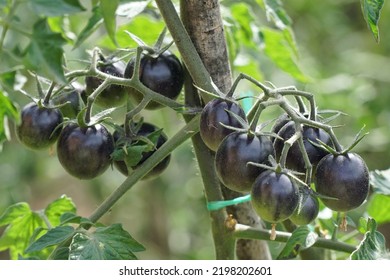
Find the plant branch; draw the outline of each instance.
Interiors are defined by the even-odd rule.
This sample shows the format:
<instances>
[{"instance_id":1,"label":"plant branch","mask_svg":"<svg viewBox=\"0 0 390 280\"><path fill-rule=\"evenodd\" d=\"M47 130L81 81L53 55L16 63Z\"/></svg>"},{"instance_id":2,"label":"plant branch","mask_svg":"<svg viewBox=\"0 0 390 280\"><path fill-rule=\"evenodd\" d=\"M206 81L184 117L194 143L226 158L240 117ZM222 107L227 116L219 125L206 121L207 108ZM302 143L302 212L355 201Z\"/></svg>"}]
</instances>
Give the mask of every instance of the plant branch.
<instances>
[{"instance_id":1,"label":"plant branch","mask_svg":"<svg viewBox=\"0 0 390 280\"><path fill-rule=\"evenodd\" d=\"M253 228L245 225L237 224L233 233L234 237L239 238L257 239L264 240L270 240L271 230L268 230ZM319 236L313 246L316 247L338 251L349 253L351 253L356 250L356 247L349 244L329 239L321 238ZM276 231L276 237L274 241L283 242L287 242L289 238L290 238L292 234L286 232Z\"/></svg>"},{"instance_id":2,"label":"plant branch","mask_svg":"<svg viewBox=\"0 0 390 280\"><path fill-rule=\"evenodd\" d=\"M155 152L140 166L115 190L112 192L90 216L89 219L94 223L98 221L106 212L110 210L117 201L130 189L144 176L151 170L161 161L180 145L187 140L197 133L199 129L199 123L200 115L196 116L181 129L170 139L166 142Z\"/></svg>"}]
</instances>

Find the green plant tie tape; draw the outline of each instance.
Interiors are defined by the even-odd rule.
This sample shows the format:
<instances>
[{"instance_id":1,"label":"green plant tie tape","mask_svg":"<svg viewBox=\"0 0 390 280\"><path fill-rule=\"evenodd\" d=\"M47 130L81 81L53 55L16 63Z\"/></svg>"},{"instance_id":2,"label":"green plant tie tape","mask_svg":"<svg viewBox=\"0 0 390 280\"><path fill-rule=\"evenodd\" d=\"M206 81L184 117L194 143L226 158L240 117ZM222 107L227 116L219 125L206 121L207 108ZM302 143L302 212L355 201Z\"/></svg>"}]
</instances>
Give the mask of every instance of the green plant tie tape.
<instances>
[{"instance_id":1,"label":"green plant tie tape","mask_svg":"<svg viewBox=\"0 0 390 280\"><path fill-rule=\"evenodd\" d=\"M249 194L244 196L235 198L231 200L220 201L216 201L208 202L207 205L207 209L210 211L215 211L221 209L225 207L234 205L247 202L251 200L251 195Z\"/></svg>"}]
</instances>

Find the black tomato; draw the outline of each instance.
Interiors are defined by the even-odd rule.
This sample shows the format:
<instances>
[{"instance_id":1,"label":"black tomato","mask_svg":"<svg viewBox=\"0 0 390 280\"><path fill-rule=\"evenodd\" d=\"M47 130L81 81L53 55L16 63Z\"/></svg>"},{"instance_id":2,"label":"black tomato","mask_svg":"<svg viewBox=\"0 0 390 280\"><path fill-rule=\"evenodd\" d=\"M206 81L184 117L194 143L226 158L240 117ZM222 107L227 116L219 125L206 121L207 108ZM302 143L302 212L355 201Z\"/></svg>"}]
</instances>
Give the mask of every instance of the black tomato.
<instances>
[{"instance_id":1,"label":"black tomato","mask_svg":"<svg viewBox=\"0 0 390 280\"><path fill-rule=\"evenodd\" d=\"M109 166L111 162L111 155L114 150L114 144L112 136L104 125L98 124L88 127L82 127L72 123L64 127L59 137L57 144L57 153L60 163L69 174L80 179L92 179L102 174Z\"/></svg>"},{"instance_id":2,"label":"black tomato","mask_svg":"<svg viewBox=\"0 0 390 280\"><path fill-rule=\"evenodd\" d=\"M140 81L148 88L164 96L174 100L179 96L184 82L184 71L181 63L175 55L167 51L155 58L151 56L145 55L141 56L139 76ZM128 88L131 99L137 103L141 101L143 97L142 93L139 92L132 88ZM124 74L125 78L131 78L134 72L135 60L133 59L128 63ZM157 109L164 106L156 102L152 101L145 107L148 109Z\"/></svg>"},{"instance_id":3,"label":"black tomato","mask_svg":"<svg viewBox=\"0 0 390 280\"><path fill-rule=\"evenodd\" d=\"M291 119L286 112L284 113L278 117L275 122L271 129L271 132L278 134L278 133L283 127L285 125L292 120Z\"/></svg>"},{"instance_id":4,"label":"black tomato","mask_svg":"<svg viewBox=\"0 0 390 280\"><path fill-rule=\"evenodd\" d=\"M325 150L312 144L311 141L318 144L318 139L330 146L334 146L328 133L320 129L308 126L303 126L302 139L303 137L304 146L314 170L317 164L324 156L328 154ZM295 142L290 148L287 155L286 162L286 167L300 172L305 172L305 165L303 157L301 151L297 142ZM277 160L281 155L285 140L287 140L294 135L295 131L295 122L291 121L286 124L279 130L278 134L283 140L276 138L274 142L274 146Z\"/></svg>"},{"instance_id":5,"label":"black tomato","mask_svg":"<svg viewBox=\"0 0 390 280\"><path fill-rule=\"evenodd\" d=\"M298 206L297 208L294 212L289 218L294 224L299 225L305 225L310 223L318 216L319 210L319 202L317 198L311 195L310 195L305 198L305 199L299 211Z\"/></svg>"},{"instance_id":6,"label":"black tomato","mask_svg":"<svg viewBox=\"0 0 390 280\"><path fill-rule=\"evenodd\" d=\"M221 123L232 127L242 128L242 126L238 120L231 114L227 112L227 110L237 115L246 120L245 112L243 110L239 105L233 102L220 99L214 99L206 104L202 111L201 115L200 124L200 134L202 139L208 148L214 151L216 151L219 145L226 136L234 131L221 125Z\"/></svg>"},{"instance_id":7,"label":"black tomato","mask_svg":"<svg viewBox=\"0 0 390 280\"><path fill-rule=\"evenodd\" d=\"M266 136L249 134L245 132L233 132L224 138L220 145L216 153L215 160L216 171L219 178L226 187L232 190L240 192L249 192L256 178L264 169L246 163L253 162L263 164L269 164L269 157L270 155L274 156L274 151L271 140Z\"/></svg>"},{"instance_id":8,"label":"black tomato","mask_svg":"<svg viewBox=\"0 0 390 280\"><path fill-rule=\"evenodd\" d=\"M161 174L168 166L170 161L171 155L168 155L141 179L149 179L154 178ZM141 165L144 162L157 150L168 140L167 135L161 132L158 138L156 143L155 150L151 151L143 152L141 160L137 164L131 168L135 169ZM143 122L137 133L137 136L142 136L146 137L160 128L154 125L149 123ZM128 168L124 160L115 160L114 165L123 175L128 176ZM115 142L121 144L116 144L117 148L120 148L120 145L124 145L125 142L119 142L121 136L119 132L115 131L113 135ZM138 124L133 124L136 126ZM131 139L130 142L131 145Z\"/></svg>"},{"instance_id":9,"label":"black tomato","mask_svg":"<svg viewBox=\"0 0 390 280\"><path fill-rule=\"evenodd\" d=\"M16 130L16 134L21 143L28 147L32 149L43 149L48 147L54 143L57 139L61 131L61 130L58 126L62 123L63 119L62 115L59 109L39 107L36 103L32 102L23 107L21 114L21 123L17 125Z\"/></svg>"},{"instance_id":10,"label":"black tomato","mask_svg":"<svg viewBox=\"0 0 390 280\"><path fill-rule=\"evenodd\" d=\"M108 108L121 106L126 102L127 98L127 91L126 87L119 85L111 84L102 91L98 96L95 101L96 104L104 108ZM113 57L111 60L106 60L103 65L99 65L97 68L101 71L109 75L123 78L126 65L123 61L116 60L115 62ZM85 80L86 87L85 92L87 96L91 95L94 90L100 86L103 81L97 77L87 76Z\"/></svg>"},{"instance_id":11,"label":"black tomato","mask_svg":"<svg viewBox=\"0 0 390 280\"><path fill-rule=\"evenodd\" d=\"M262 173L256 178L251 191L251 203L256 213L265 221L273 223L277 223L287 219L293 214L299 203L299 196L298 189L292 180L286 175L282 173L277 173L268 169Z\"/></svg>"},{"instance_id":12,"label":"black tomato","mask_svg":"<svg viewBox=\"0 0 390 280\"><path fill-rule=\"evenodd\" d=\"M81 95L81 90L74 89L69 91L63 92L53 98L53 103L57 105L64 105L60 107L59 108L63 116L71 119L76 118L77 114L80 112L81 108L81 101L80 103Z\"/></svg>"},{"instance_id":13,"label":"black tomato","mask_svg":"<svg viewBox=\"0 0 390 280\"><path fill-rule=\"evenodd\" d=\"M316 172L315 184L317 192L322 195L334 198L334 199L320 198L327 207L336 211L345 212L356 208L362 204L367 197L369 190L369 171L363 159L358 155L354 153L348 153L344 155L334 155L330 154L323 158L318 164Z\"/></svg>"}]
</instances>

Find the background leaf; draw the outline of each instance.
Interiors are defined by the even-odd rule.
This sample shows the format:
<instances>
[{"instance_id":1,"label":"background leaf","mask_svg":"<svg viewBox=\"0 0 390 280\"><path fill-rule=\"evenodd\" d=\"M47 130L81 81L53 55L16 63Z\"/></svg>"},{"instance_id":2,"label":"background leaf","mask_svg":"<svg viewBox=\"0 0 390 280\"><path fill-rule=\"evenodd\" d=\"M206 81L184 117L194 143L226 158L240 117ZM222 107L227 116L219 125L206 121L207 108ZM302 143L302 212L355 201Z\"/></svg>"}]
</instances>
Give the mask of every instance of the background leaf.
<instances>
[{"instance_id":1,"label":"background leaf","mask_svg":"<svg viewBox=\"0 0 390 280\"><path fill-rule=\"evenodd\" d=\"M70 246L69 258L72 260L133 260L138 258L132 253L144 250L144 247L132 238L129 233L124 230L120 224L113 224L112 226L97 228L95 232L91 233L87 232L80 233L76 233Z\"/></svg>"},{"instance_id":2,"label":"background leaf","mask_svg":"<svg viewBox=\"0 0 390 280\"><path fill-rule=\"evenodd\" d=\"M60 16L66 14L71 14L81 12L86 9L79 3L79 0L54 0L56 1L50 0L30 0L29 2L36 14L46 16Z\"/></svg>"},{"instance_id":3,"label":"background leaf","mask_svg":"<svg viewBox=\"0 0 390 280\"><path fill-rule=\"evenodd\" d=\"M82 30L78 36L74 45L74 49L80 46L85 40L99 28L104 21L102 15L100 8L100 6L95 6L92 11L92 15L89 19L86 25Z\"/></svg>"},{"instance_id":4,"label":"background leaf","mask_svg":"<svg viewBox=\"0 0 390 280\"><path fill-rule=\"evenodd\" d=\"M27 48L25 61L30 70L36 71L38 73L51 79L61 83L66 83L64 72L62 67L63 51L62 47L67 41L62 37L60 33L55 33L51 31L47 23L46 19L42 19L33 25L33 32L30 44Z\"/></svg>"},{"instance_id":5,"label":"background leaf","mask_svg":"<svg viewBox=\"0 0 390 280\"><path fill-rule=\"evenodd\" d=\"M100 8L104 21L105 27L109 36L113 43L117 46L118 44L116 40L116 11L118 7L119 3L119 0L101 0L100 3Z\"/></svg>"},{"instance_id":6,"label":"background leaf","mask_svg":"<svg viewBox=\"0 0 390 280\"><path fill-rule=\"evenodd\" d=\"M388 170L375 170L370 172L370 184L372 185L374 193L386 195L390 195L390 169L386 169Z\"/></svg>"},{"instance_id":7,"label":"background leaf","mask_svg":"<svg viewBox=\"0 0 390 280\"><path fill-rule=\"evenodd\" d=\"M9 140L9 134L8 119L15 121L13 122L17 122L19 118L18 111L15 106L6 94L0 90L0 151L1 153L3 143L8 140Z\"/></svg>"},{"instance_id":8,"label":"background leaf","mask_svg":"<svg viewBox=\"0 0 390 280\"><path fill-rule=\"evenodd\" d=\"M376 41L379 42L379 33L378 24L381 10L384 4L384 0L361 0L361 5L364 18L366 21L369 29L372 33Z\"/></svg>"},{"instance_id":9,"label":"background leaf","mask_svg":"<svg viewBox=\"0 0 390 280\"><path fill-rule=\"evenodd\" d=\"M277 258L278 259L290 259L295 258L298 254L300 250L305 249L311 247L315 243L317 238L318 238L318 234L313 231L309 226L300 226L292 232L292 234Z\"/></svg>"},{"instance_id":10,"label":"background leaf","mask_svg":"<svg viewBox=\"0 0 390 280\"><path fill-rule=\"evenodd\" d=\"M283 7L281 1L277 0L264 0L265 4L266 13L268 20L274 22L277 27L281 29L283 29L292 24L292 21Z\"/></svg>"},{"instance_id":11,"label":"background leaf","mask_svg":"<svg viewBox=\"0 0 390 280\"><path fill-rule=\"evenodd\" d=\"M350 258L353 260L374 260L387 258L388 259L390 258L389 253L386 249L385 240L384 236L379 232L377 230L376 221L373 219L369 219L367 225L367 231L365 234L364 238L356 250L351 254Z\"/></svg>"},{"instance_id":12,"label":"background leaf","mask_svg":"<svg viewBox=\"0 0 390 280\"><path fill-rule=\"evenodd\" d=\"M120 4L118 7L116 14L119 16L130 18L133 18L144 11L147 7L150 2L150 0L143 0L139 1L132 1Z\"/></svg>"},{"instance_id":13,"label":"background leaf","mask_svg":"<svg viewBox=\"0 0 390 280\"><path fill-rule=\"evenodd\" d=\"M300 68L297 62L296 47L288 30L282 31L269 28L262 28L261 33L265 44L265 48L264 50L266 54L278 67L292 76L296 79L301 82L307 82L310 80L309 77L304 74Z\"/></svg>"},{"instance_id":14,"label":"background leaf","mask_svg":"<svg viewBox=\"0 0 390 280\"><path fill-rule=\"evenodd\" d=\"M378 224L382 224L388 222L390 222L390 196L388 196L380 194L374 194L370 199L367 206L367 211L370 216L375 219Z\"/></svg>"}]
</instances>

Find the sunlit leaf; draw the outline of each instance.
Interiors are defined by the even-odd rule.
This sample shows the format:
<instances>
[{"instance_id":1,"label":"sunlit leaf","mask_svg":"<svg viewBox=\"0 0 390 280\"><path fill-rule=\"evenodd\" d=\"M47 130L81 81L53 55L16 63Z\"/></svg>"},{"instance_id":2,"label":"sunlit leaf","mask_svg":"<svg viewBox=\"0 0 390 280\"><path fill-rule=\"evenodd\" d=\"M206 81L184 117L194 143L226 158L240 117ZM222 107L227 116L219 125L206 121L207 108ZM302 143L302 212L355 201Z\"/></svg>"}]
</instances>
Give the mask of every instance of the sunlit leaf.
<instances>
[{"instance_id":1,"label":"sunlit leaf","mask_svg":"<svg viewBox=\"0 0 390 280\"><path fill-rule=\"evenodd\" d=\"M45 214L50 222L52 226L58 226L60 223L60 219L63 213L69 213L67 212L75 213L76 211L76 207L71 199L71 198L68 197L64 195L50 203L45 209Z\"/></svg>"},{"instance_id":2,"label":"sunlit leaf","mask_svg":"<svg viewBox=\"0 0 390 280\"><path fill-rule=\"evenodd\" d=\"M364 18L366 20L368 27L372 33L376 41L379 42L379 34L378 21L379 23L381 9L382 9L384 4L384 0L361 0L361 5Z\"/></svg>"},{"instance_id":3,"label":"sunlit leaf","mask_svg":"<svg viewBox=\"0 0 390 280\"><path fill-rule=\"evenodd\" d=\"M388 195L378 194L374 194L370 199L367 206L367 211L370 216L375 219L378 224L387 223L385 222L390 222L390 196Z\"/></svg>"},{"instance_id":4,"label":"sunlit leaf","mask_svg":"<svg viewBox=\"0 0 390 280\"><path fill-rule=\"evenodd\" d=\"M28 246L31 238L34 234L35 229L41 227L46 227L45 223L41 217L35 212L31 211L30 207L25 203L20 203L10 206L0 218L0 226L7 225L6 229L0 239L0 251L9 250L12 259L18 259L19 255L24 255L24 252Z\"/></svg>"},{"instance_id":5,"label":"sunlit leaf","mask_svg":"<svg viewBox=\"0 0 390 280\"><path fill-rule=\"evenodd\" d=\"M286 72L296 79L301 82L308 82L309 78L302 71L297 63L296 48L293 44L292 46L291 35L287 29L284 31L276 30L269 28L263 28L261 32L265 45L265 53L278 67Z\"/></svg>"},{"instance_id":6,"label":"sunlit leaf","mask_svg":"<svg viewBox=\"0 0 390 280\"><path fill-rule=\"evenodd\" d=\"M370 260L385 259L389 259L390 257L389 253L386 248L385 239L381 233L377 231L377 227L376 223L374 219L369 219L367 225L367 231L365 234L364 238L361 242L356 250L351 254L350 259L355 260Z\"/></svg>"},{"instance_id":7,"label":"sunlit leaf","mask_svg":"<svg viewBox=\"0 0 390 280\"><path fill-rule=\"evenodd\" d=\"M316 241L319 235L313 231L309 226L300 226L294 231L277 258L278 259L290 259L294 258L298 255L301 250L311 247Z\"/></svg>"},{"instance_id":8,"label":"sunlit leaf","mask_svg":"<svg viewBox=\"0 0 390 280\"><path fill-rule=\"evenodd\" d=\"M112 226L97 228L95 232L84 232L76 233L70 246L70 251L69 258L72 260L132 260L137 259L133 252L143 251L144 247L132 238L130 234L124 230L120 224L113 224Z\"/></svg>"}]
</instances>

